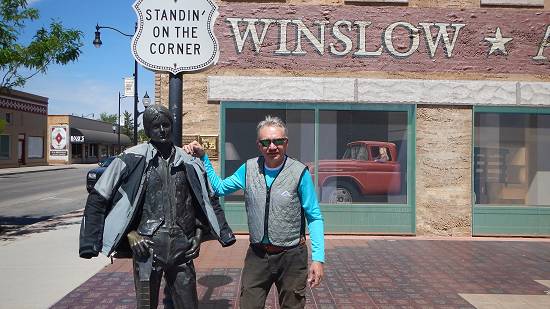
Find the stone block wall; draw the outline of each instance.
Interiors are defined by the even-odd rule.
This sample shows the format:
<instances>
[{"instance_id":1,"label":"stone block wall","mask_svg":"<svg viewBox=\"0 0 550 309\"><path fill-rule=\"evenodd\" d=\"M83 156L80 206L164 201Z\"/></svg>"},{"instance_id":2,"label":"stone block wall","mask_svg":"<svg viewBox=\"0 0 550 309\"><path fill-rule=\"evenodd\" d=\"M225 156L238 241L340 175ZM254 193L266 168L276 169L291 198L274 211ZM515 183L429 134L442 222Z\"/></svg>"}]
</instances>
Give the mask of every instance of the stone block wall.
<instances>
[{"instance_id":1,"label":"stone block wall","mask_svg":"<svg viewBox=\"0 0 550 309\"><path fill-rule=\"evenodd\" d=\"M443 106L417 105L416 126L416 221L417 235L448 236L471 236L471 161L472 129L472 107Z\"/></svg>"}]
</instances>

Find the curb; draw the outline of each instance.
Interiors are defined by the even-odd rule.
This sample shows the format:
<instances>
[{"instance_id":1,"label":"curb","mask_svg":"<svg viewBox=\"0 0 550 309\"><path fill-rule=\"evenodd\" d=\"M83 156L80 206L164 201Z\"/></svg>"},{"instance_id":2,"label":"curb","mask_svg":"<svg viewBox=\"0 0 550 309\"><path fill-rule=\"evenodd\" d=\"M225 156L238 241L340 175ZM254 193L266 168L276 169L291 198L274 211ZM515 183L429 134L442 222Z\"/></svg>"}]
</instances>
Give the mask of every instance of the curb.
<instances>
[{"instance_id":1,"label":"curb","mask_svg":"<svg viewBox=\"0 0 550 309\"><path fill-rule=\"evenodd\" d=\"M2 172L0 169L0 176L7 175L23 174L27 173L31 173L42 172L58 170L75 169L75 167L67 166L69 167L50 168L46 169L32 170L22 171L6 172Z\"/></svg>"}]
</instances>

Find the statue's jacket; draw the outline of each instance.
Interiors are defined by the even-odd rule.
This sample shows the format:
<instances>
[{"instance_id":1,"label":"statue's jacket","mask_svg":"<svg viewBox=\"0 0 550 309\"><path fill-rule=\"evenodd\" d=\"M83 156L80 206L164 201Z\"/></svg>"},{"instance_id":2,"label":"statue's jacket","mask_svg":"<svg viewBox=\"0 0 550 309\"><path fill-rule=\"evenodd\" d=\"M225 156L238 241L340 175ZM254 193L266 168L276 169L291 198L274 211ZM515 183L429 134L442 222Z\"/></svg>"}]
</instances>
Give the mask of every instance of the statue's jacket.
<instances>
[{"instance_id":1,"label":"statue's jacket","mask_svg":"<svg viewBox=\"0 0 550 309\"><path fill-rule=\"evenodd\" d=\"M144 143L128 149L112 161L94 187L87 200L81 225L79 255L84 258L90 258L96 256L101 252L107 256L115 255L121 257L130 255L130 250L126 238L127 232L134 228L139 221L140 209L144 196L145 190L146 172L151 161L157 154L157 150L151 143ZM185 153L180 147L175 147L175 151L173 163L173 167L185 167L187 176L191 191L199 205L197 217L202 225L207 231L201 240L216 239L225 247L235 243L235 237L227 222L223 211L207 180L206 173L202 161Z\"/></svg>"}]
</instances>

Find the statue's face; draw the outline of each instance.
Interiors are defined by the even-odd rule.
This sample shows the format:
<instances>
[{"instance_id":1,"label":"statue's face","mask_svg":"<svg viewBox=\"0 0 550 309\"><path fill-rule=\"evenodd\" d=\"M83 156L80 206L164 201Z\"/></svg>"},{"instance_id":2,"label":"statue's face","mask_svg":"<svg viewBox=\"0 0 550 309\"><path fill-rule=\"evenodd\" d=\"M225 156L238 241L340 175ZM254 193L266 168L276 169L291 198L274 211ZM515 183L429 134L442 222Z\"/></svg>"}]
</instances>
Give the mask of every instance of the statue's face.
<instances>
[{"instance_id":1,"label":"statue's face","mask_svg":"<svg viewBox=\"0 0 550 309\"><path fill-rule=\"evenodd\" d=\"M172 133L172 126L170 120L166 115L159 113L159 116L154 118L149 128L148 132L146 132L151 141L161 143L166 143L171 141Z\"/></svg>"}]
</instances>

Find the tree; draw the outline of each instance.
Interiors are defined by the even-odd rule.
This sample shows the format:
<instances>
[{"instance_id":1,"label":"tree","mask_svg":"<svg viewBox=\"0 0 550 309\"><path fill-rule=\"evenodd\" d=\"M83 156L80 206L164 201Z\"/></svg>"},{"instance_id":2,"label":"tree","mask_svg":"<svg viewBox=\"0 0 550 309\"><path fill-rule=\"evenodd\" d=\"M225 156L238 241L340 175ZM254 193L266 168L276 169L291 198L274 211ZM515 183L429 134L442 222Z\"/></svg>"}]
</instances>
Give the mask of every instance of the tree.
<instances>
[{"instance_id":1,"label":"tree","mask_svg":"<svg viewBox=\"0 0 550 309\"><path fill-rule=\"evenodd\" d=\"M39 19L39 10L32 8L28 8L27 0L0 0L0 75L1 79L0 88L7 89L24 85L26 81L39 73L45 74L50 64L59 64L64 65L77 60L81 52L83 34L80 30L64 28L61 22L52 20L48 28L41 27L34 35L32 41L26 46L20 43L20 36L25 27L25 23Z\"/></svg>"},{"instance_id":2,"label":"tree","mask_svg":"<svg viewBox=\"0 0 550 309\"><path fill-rule=\"evenodd\" d=\"M130 137L130 138L133 144L134 141L133 131L134 125L133 120L132 113L129 112L125 110L123 114L124 125L122 126L121 133L126 135Z\"/></svg>"},{"instance_id":3,"label":"tree","mask_svg":"<svg viewBox=\"0 0 550 309\"><path fill-rule=\"evenodd\" d=\"M139 129L138 132L138 143L142 143L148 141L149 139L145 133L144 129Z\"/></svg>"},{"instance_id":4,"label":"tree","mask_svg":"<svg viewBox=\"0 0 550 309\"><path fill-rule=\"evenodd\" d=\"M118 115L116 114L110 114L106 112L101 112L99 116L99 120L105 122L113 124L118 124Z\"/></svg>"}]
</instances>

